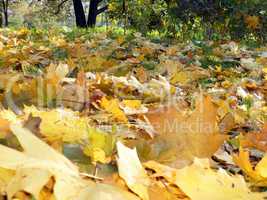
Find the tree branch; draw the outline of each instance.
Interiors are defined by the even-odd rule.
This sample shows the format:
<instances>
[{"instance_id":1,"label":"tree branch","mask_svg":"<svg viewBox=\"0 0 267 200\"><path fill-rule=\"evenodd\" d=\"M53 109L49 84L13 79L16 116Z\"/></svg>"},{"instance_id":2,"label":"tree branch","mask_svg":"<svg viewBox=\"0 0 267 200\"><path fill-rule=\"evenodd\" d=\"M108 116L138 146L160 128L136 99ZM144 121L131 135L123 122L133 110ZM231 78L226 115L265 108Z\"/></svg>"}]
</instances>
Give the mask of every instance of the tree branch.
<instances>
[{"instance_id":1,"label":"tree branch","mask_svg":"<svg viewBox=\"0 0 267 200\"><path fill-rule=\"evenodd\" d=\"M57 7L57 9L55 13L54 12L55 15L59 14L60 10L64 3L65 3L70 0L63 0Z\"/></svg>"},{"instance_id":2,"label":"tree branch","mask_svg":"<svg viewBox=\"0 0 267 200\"><path fill-rule=\"evenodd\" d=\"M107 10L108 10L108 5L105 6L97 10L97 15L98 15Z\"/></svg>"}]
</instances>

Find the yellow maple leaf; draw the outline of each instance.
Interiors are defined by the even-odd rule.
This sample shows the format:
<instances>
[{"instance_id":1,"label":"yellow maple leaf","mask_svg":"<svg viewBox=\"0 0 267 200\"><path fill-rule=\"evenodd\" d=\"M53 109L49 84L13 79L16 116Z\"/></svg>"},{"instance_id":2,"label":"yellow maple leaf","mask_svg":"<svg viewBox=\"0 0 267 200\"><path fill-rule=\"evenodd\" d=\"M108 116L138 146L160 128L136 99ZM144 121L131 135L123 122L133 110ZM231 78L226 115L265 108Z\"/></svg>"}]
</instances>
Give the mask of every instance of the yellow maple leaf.
<instances>
[{"instance_id":1,"label":"yellow maple leaf","mask_svg":"<svg viewBox=\"0 0 267 200\"><path fill-rule=\"evenodd\" d=\"M120 108L123 110L126 115L130 115L146 113L149 110L143 105L142 104L140 100L123 100L120 104Z\"/></svg>"},{"instance_id":2,"label":"yellow maple leaf","mask_svg":"<svg viewBox=\"0 0 267 200\"><path fill-rule=\"evenodd\" d=\"M100 148L91 148L90 146L86 146L84 150L83 149L84 154L91 157L93 163L95 164L97 162L103 163L107 163L110 162L110 159L106 157L106 155L105 151L104 151Z\"/></svg>"},{"instance_id":3,"label":"yellow maple leaf","mask_svg":"<svg viewBox=\"0 0 267 200\"><path fill-rule=\"evenodd\" d=\"M47 69L47 71L46 78L48 82L54 85L57 85L59 82L61 80L68 74L69 70L68 66L69 65L65 64L60 63L59 65L52 64L51 63Z\"/></svg>"},{"instance_id":4,"label":"yellow maple leaf","mask_svg":"<svg viewBox=\"0 0 267 200\"><path fill-rule=\"evenodd\" d=\"M11 180L14 176L15 175L14 171L3 168L0 167L0 189L5 188L7 185Z\"/></svg>"},{"instance_id":5,"label":"yellow maple leaf","mask_svg":"<svg viewBox=\"0 0 267 200\"><path fill-rule=\"evenodd\" d=\"M122 122L128 122L128 120L124 113L123 112L119 107L119 103L117 99L113 99L109 100L105 97L103 97L100 102L100 106L108 112L111 113L115 120Z\"/></svg>"},{"instance_id":6,"label":"yellow maple leaf","mask_svg":"<svg viewBox=\"0 0 267 200\"><path fill-rule=\"evenodd\" d=\"M77 112L74 112L70 110L66 110L56 109L48 111L43 110L39 110L35 107L34 106L28 107L26 106L24 110L24 111L27 115L32 114L33 117L40 117L41 119L40 130L42 135L43 135L50 141L61 140L67 142L75 142L80 141L83 139L87 139L88 137L88 121L86 118L82 117L80 118Z\"/></svg>"},{"instance_id":7,"label":"yellow maple leaf","mask_svg":"<svg viewBox=\"0 0 267 200\"><path fill-rule=\"evenodd\" d=\"M16 176L11 177L11 181L7 176L3 182L8 181L7 187L1 188L1 192L7 193L8 199L12 199L17 192L21 191L25 191L28 193L33 195L35 199L40 199L39 195L43 187L48 183L49 179L53 176L55 182L53 186L53 193L54 197L51 199L60 200L71 200L69 199L82 200L89 199L94 200L105 199L128 200L137 200L138 198L129 192L113 186L105 184L97 183L87 180L80 176L78 168L65 157L46 144L25 128L23 128L21 124L12 124L10 128L20 143L24 151L22 152L12 149L3 145L0 145L0 154L2 155L0 161L0 167L14 171ZM4 173L0 171L0 176Z\"/></svg>"},{"instance_id":8,"label":"yellow maple leaf","mask_svg":"<svg viewBox=\"0 0 267 200\"><path fill-rule=\"evenodd\" d=\"M106 133L98 129L93 128L89 128L88 131L89 143L83 150L85 154L91 158L93 162L108 163L111 161L110 156L112 155L114 147L115 147L115 139L113 135L111 134Z\"/></svg>"},{"instance_id":9,"label":"yellow maple leaf","mask_svg":"<svg viewBox=\"0 0 267 200\"><path fill-rule=\"evenodd\" d=\"M258 193L250 191L248 186L242 176L238 175L233 176L228 174L225 170L221 169L217 171L210 168L209 159L199 159L195 158L194 163L181 169L175 169L158 163L154 161L150 161L144 164L146 168L154 170L157 173L153 176L159 177L163 177L169 182L177 186L192 200L208 199L217 200L223 200L227 199L236 200L243 200L247 199L254 200L262 200L266 197L267 193Z\"/></svg>"},{"instance_id":10,"label":"yellow maple leaf","mask_svg":"<svg viewBox=\"0 0 267 200\"><path fill-rule=\"evenodd\" d=\"M267 153L256 166L257 167L253 168L249 158L249 153L246 151L241 147L238 155L234 155L233 158L236 164L250 177L251 181L253 181L255 185L260 186L267 186Z\"/></svg>"},{"instance_id":11,"label":"yellow maple leaf","mask_svg":"<svg viewBox=\"0 0 267 200\"><path fill-rule=\"evenodd\" d=\"M173 84L180 83L180 84L184 84L188 83L191 79L190 78L191 76L189 72L181 71L179 72L178 72L171 78L170 82Z\"/></svg>"},{"instance_id":12,"label":"yellow maple leaf","mask_svg":"<svg viewBox=\"0 0 267 200\"><path fill-rule=\"evenodd\" d=\"M27 36L30 32L30 30L25 27L21 28L17 31L16 32L17 36L20 38Z\"/></svg>"},{"instance_id":13,"label":"yellow maple leaf","mask_svg":"<svg viewBox=\"0 0 267 200\"><path fill-rule=\"evenodd\" d=\"M139 109L141 106L142 105L140 100L123 100L122 102L125 106L136 109Z\"/></svg>"}]
</instances>

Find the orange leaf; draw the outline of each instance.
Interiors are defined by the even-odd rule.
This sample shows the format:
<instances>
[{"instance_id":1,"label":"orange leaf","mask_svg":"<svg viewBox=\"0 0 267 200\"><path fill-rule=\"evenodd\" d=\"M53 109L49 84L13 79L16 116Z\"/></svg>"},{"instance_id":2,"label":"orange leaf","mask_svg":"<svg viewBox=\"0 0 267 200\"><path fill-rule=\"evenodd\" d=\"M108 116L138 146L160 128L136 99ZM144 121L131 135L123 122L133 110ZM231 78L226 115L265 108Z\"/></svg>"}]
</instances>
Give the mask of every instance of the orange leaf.
<instances>
[{"instance_id":1,"label":"orange leaf","mask_svg":"<svg viewBox=\"0 0 267 200\"><path fill-rule=\"evenodd\" d=\"M255 132L246 134L241 140L241 145L244 147L251 147L267 152L267 124L266 122L261 132Z\"/></svg>"},{"instance_id":2,"label":"orange leaf","mask_svg":"<svg viewBox=\"0 0 267 200\"><path fill-rule=\"evenodd\" d=\"M86 76L84 70L81 70L77 75L77 81L76 79L77 85L78 85L84 88L85 88L86 84Z\"/></svg>"},{"instance_id":3,"label":"orange leaf","mask_svg":"<svg viewBox=\"0 0 267 200\"><path fill-rule=\"evenodd\" d=\"M4 138L9 132L10 134L10 126L9 128L10 122L8 120L4 119L1 119L0 117L0 131L1 133L0 138Z\"/></svg>"},{"instance_id":4,"label":"orange leaf","mask_svg":"<svg viewBox=\"0 0 267 200\"><path fill-rule=\"evenodd\" d=\"M257 16L246 16L245 19L245 23L246 23L248 28L253 29L257 29L259 27L260 21L259 17Z\"/></svg>"},{"instance_id":5,"label":"orange leaf","mask_svg":"<svg viewBox=\"0 0 267 200\"><path fill-rule=\"evenodd\" d=\"M189 115L182 114L184 110L179 111L175 106L168 107L164 110L148 114L147 117L160 135L155 140L154 146L158 144L164 145L163 152L160 153L160 157L167 162L178 167L182 167L191 163L195 157L203 158L212 156L222 144L227 137L226 135L219 134L216 117L217 117L217 107L212 102L209 96L200 95L200 96L196 103L196 109Z\"/></svg>"}]
</instances>

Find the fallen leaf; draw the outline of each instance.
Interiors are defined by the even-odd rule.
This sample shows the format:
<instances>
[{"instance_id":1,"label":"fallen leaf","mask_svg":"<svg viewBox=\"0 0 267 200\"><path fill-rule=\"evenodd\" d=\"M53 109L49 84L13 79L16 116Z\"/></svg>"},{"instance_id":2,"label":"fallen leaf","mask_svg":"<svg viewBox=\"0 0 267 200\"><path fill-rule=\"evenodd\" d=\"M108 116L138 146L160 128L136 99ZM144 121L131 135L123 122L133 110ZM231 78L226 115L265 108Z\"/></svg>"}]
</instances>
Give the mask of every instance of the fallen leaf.
<instances>
[{"instance_id":1,"label":"fallen leaf","mask_svg":"<svg viewBox=\"0 0 267 200\"><path fill-rule=\"evenodd\" d=\"M219 133L219 129L217 123L217 107L212 102L209 96L202 97L201 94L197 100L195 110L189 115L183 114L184 110L174 106L171 106L153 113L148 113L146 116L154 127L156 131L161 134L151 142L156 149L158 145L161 149L159 154L161 158L156 159L162 160L165 164L167 163L177 167L183 167L191 163L195 157L203 158L212 156L227 138L227 136Z\"/></svg>"},{"instance_id":2,"label":"fallen leaf","mask_svg":"<svg viewBox=\"0 0 267 200\"><path fill-rule=\"evenodd\" d=\"M111 161L110 156L112 155L115 145L116 138L110 133L106 133L98 129L93 128L89 128L88 131L88 135L89 143L84 149L84 153L88 156L90 156L93 162L96 162L107 163Z\"/></svg>"},{"instance_id":3,"label":"fallen leaf","mask_svg":"<svg viewBox=\"0 0 267 200\"><path fill-rule=\"evenodd\" d=\"M80 141L83 139L87 139L88 137L88 121L86 118L82 117L80 118L77 112L74 112L70 110L58 109L48 111L44 110L40 110L33 106L29 107L25 107L24 112L29 115L31 114L34 117L39 117L41 120L40 126L40 130L41 134L47 138L48 140L52 142L56 140L61 140L65 142L71 142Z\"/></svg>"},{"instance_id":4,"label":"fallen leaf","mask_svg":"<svg viewBox=\"0 0 267 200\"><path fill-rule=\"evenodd\" d=\"M267 186L267 155L265 155L255 167L253 167L250 161L249 156L249 152L245 151L241 146L239 150L239 154L233 156L234 162L248 175L250 179L255 185L260 186Z\"/></svg>"},{"instance_id":5,"label":"fallen leaf","mask_svg":"<svg viewBox=\"0 0 267 200\"><path fill-rule=\"evenodd\" d=\"M178 72L172 77L170 81L172 84L176 84L178 83L182 84L186 84L191 81L191 80L190 76L191 77L189 72L179 71L181 72Z\"/></svg>"},{"instance_id":6,"label":"fallen leaf","mask_svg":"<svg viewBox=\"0 0 267 200\"><path fill-rule=\"evenodd\" d=\"M143 83L147 81L148 81L149 77L148 73L146 71L143 67L139 67L135 69L134 68L133 73L138 80L142 83Z\"/></svg>"},{"instance_id":7,"label":"fallen leaf","mask_svg":"<svg viewBox=\"0 0 267 200\"><path fill-rule=\"evenodd\" d=\"M251 16L249 15L245 17L245 23L246 23L248 28L253 29L253 30L258 28L260 24L260 20L258 16Z\"/></svg>"},{"instance_id":8,"label":"fallen leaf","mask_svg":"<svg viewBox=\"0 0 267 200\"><path fill-rule=\"evenodd\" d=\"M0 129L1 135L0 133L0 138L5 138L7 134L11 133L10 132L10 127L9 129L10 122L8 120L0 118Z\"/></svg>"},{"instance_id":9,"label":"fallen leaf","mask_svg":"<svg viewBox=\"0 0 267 200\"><path fill-rule=\"evenodd\" d=\"M150 182L150 181L146 173L146 172L142 166L141 162L140 162L137 154L136 149L130 149L122 144L121 142L117 142L118 157L117 162L118 164L119 174L125 181L128 187L139 196L144 200L149 200L148 189Z\"/></svg>"},{"instance_id":10,"label":"fallen leaf","mask_svg":"<svg viewBox=\"0 0 267 200\"><path fill-rule=\"evenodd\" d=\"M146 113L149 110L143 105L142 104L140 100L123 100L120 104L120 106L126 115L130 115Z\"/></svg>"},{"instance_id":11,"label":"fallen leaf","mask_svg":"<svg viewBox=\"0 0 267 200\"><path fill-rule=\"evenodd\" d=\"M240 140L241 146L244 147L253 147L263 151L267 152L267 123L265 123L261 131L262 132L256 132L248 133L244 134L244 135Z\"/></svg>"},{"instance_id":12,"label":"fallen leaf","mask_svg":"<svg viewBox=\"0 0 267 200\"><path fill-rule=\"evenodd\" d=\"M102 97L101 101L100 102L100 106L108 112L111 113L115 120L116 119L117 121L124 122L128 122L128 120L124 113L123 112L119 107L119 103L117 99L113 99L109 100L105 97Z\"/></svg>"},{"instance_id":13,"label":"fallen leaf","mask_svg":"<svg viewBox=\"0 0 267 200\"><path fill-rule=\"evenodd\" d=\"M6 189L8 196L11 199L16 193L20 191L24 191L29 193L32 194L37 200L39 197L39 195L42 189L48 182L52 175L49 171L39 170L41 169L29 168L25 169L21 168L23 169L17 169L16 174L9 183Z\"/></svg>"},{"instance_id":14,"label":"fallen leaf","mask_svg":"<svg viewBox=\"0 0 267 200\"><path fill-rule=\"evenodd\" d=\"M20 152L2 145L0 145L0 154L2 155L0 161L0 167L11 170L15 170L16 174L7 185L6 192L8 192L8 199L12 199L13 195L18 191L23 190L33 195L37 200L40 192L39 190L46 184L46 180L53 176L55 179L55 184L53 189L55 198L57 200L79 200L94 199L92 200L107 199L130 200L138 200L135 196L127 192L115 187L103 184L98 184L91 181L82 179L76 166L67 159L31 133L31 132L24 128L19 124L12 124L11 129L18 139L25 152Z\"/></svg>"},{"instance_id":15,"label":"fallen leaf","mask_svg":"<svg viewBox=\"0 0 267 200\"><path fill-rule=\"evenodd\" d=\"M158 182L153 182L151 186L149 188L149 198L152 200L174 200L172 199L181 200L189 200L189 199L179 188L172 185L164 182L162 181L156 181Z\"/></svg>"},{"instance_id":16,"label":"fallen leaf","mask_svg":"<svg viewBox=\"0 0 267 200\"><path fill-rule=\"evenodd\" d=\"M0 167L0 191L4 190L2 189L5 188L15 175L15 172L11 170L5 169Z\"/></svg>"},{"instance_id":17,"label":"fallen leaf","mask_svg":"<svg viewBox=\"0 0 267 200\"><path fill-rule=\"evenodd\" d=\"M162 165L154 161L150 161L144 164L145 167L153 170L157 173L153 176L162 177L171 183L177 185L185 194L189 196L191 200L207 199L218 200L232 199L237 200L253 199L254 200L262 200L266 197L267 193L258 193L250 191L245 181L242 176L238 175L233 176L229 175L226 171L222 169L215 171L210 168L209 161L208 159L195 159L193 164L178 170L167 166Z\"/></svg>"}]
</instances>

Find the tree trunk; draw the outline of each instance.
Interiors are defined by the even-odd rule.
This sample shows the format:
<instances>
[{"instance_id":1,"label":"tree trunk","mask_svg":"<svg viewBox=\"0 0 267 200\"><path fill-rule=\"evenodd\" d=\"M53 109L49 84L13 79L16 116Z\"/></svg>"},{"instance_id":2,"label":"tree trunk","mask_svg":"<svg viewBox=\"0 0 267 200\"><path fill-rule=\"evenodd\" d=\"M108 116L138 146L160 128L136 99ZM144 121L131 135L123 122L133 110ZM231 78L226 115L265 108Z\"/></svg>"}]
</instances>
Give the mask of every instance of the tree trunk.
<instances>
[{"instance_id":1,"label":"tree trunk","mask_svg":"<svg viewBox=\"0 0 267 200\"><path fill-rule=\"evenodd\" d=\"M2 0L2 10L4 17L4 26L7 27L9 23L8 18L8 12L9 0Z\"/></svg>"},{"instance_id":2,"label":"tree trunk","mask_svg":"<svg viewBox=\"0 0 267 200\"><path fill-rule=\"evenodd\" d=\"M7 27L8 27L9 23L8 18L8 13L6 10L4 13L4 23L5 21L4 26Z\"/></svg>"},{"instance_id":3,"label":"tree trunk","mask_svg":"<svg viewBox=\"0 0 267 200\"><path fill-rule=\"evenodd\" d=\"M4 26L3 25L3 15L4 14L0 13L0 27Z\"/></svg>"},{"instance_id":4,"label":"tree trunk","mask_svg":"<svg viewBox=\"0 0 267 200\"><path fill-rule=\"evenodd\" d=\"M85 14L83 7L82 1L80 0L73 0L74 10L76 19L76 23L77 27L84 28L88 27L87 26Z\"/></svg>"},{"instance_id":5,"label":"tree trunk","mask_svg":"<svg viewBox=\"0 0 267 200\"><path fill-rule=\"evenodd\" d=\"M90 3L88 18L88 22L87 23L88 27L94 27L96 24L96 20L98 13L98 6L99 0L91 0Z\"/></svg>"}]
</instances>

